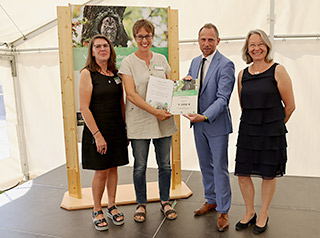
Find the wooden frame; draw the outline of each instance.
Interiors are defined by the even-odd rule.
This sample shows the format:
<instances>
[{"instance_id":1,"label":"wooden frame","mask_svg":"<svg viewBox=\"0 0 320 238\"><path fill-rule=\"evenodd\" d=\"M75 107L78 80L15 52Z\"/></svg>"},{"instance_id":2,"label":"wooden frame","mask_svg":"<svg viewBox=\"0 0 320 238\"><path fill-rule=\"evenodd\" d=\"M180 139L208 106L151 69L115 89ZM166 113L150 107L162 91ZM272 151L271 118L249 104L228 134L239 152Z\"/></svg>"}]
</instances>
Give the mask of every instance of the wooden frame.
<instances>
[{"instance_id":1,"label":"wooden frame","mask_svg":"<svg viewBox=\"0 0 320 238\"><path fill-rule=\"evenodd\" d=\"M74 81L72 42L71 15L70 6L68 7L57 7L58 23L59 52L60 66L61 88L63 112L64 131L65 139L66 162L67 170L69 194L71 196L80 199L82 198L80 173L78 156L77 133L77 128L75 108Z\"/></svg>"},{"instance_id":2,"label":"wooden frame","mask_svg":"<svg viewBox=\"0 0 320 238\"><path fill-rule=\"evenodd\" d=\"M172 79L179 80L179 53L178 30L178 10L171 10L169 6L168 11L168 41L169 43L168 48L169 62L171 66L170 78ZM172 190L180 186L181 186L181 157L180 150L181 152L180 139L180 115L175 115L175 120L178 130L172 137Z\"/></svg>"},{"instance_id":3,"label":"wooden frame","mask_svg":"<svg viewBox=\"0 0 320 238\"><path fill-rule=\"evenodd\" d=\"M91 188L81 188L80 172L79 165L77 139L76 117L74 87L74 75L73 60L72 41L71 18L71 5L67 7L57 7L58 21L59 50L62 100L65 141L66 159L69 192L65 192L61 207L68 210L72 210L88 208L93 208L93 203ZM192 195L191 191L181 180L180 138L180 116L175 116L175 120L179 131L173 135L172 146L172 184L170 194L170 199L186 198ZM175 79L179 79L179 55L178 32L178 11L168 8L168 19L169 43L168 47L169 55L169 62L171 66L171 73L170 78ZM120 205L123 204L132 204L136 202L134 188L132 184L118 185L117 192L116 203ZM152 182L147 184L148 197L148 201L159 201L158 182ZM105 192L102 199L102 206L107 206L107 193Z\"/></svg>"}]
</instances>

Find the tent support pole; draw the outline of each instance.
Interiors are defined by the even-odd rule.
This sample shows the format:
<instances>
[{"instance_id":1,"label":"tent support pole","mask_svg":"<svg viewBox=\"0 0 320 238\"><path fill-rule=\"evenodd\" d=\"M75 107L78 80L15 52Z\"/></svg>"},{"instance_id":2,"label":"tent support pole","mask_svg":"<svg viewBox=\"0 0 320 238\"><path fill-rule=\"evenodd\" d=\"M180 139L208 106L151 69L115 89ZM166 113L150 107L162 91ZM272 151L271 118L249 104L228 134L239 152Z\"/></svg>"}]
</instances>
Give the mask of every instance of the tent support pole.
<instances>
[{"instance_id":1,"label":"tent support pole","mask_svg":"<svg viewBox=\"0 0 320 238\"><path fill-rule=\"evenodd\" d=\"M269 22L270 20L269 38L271 42L271 45L274 46L274 37L275 39L274 33L275 17L274 10L275 12L275 2L274 0L270 0L270 17ZM271 53L271 58L273 58L274 54L274 50L272 50Z\"/></svg>"},{"instance_id":2,"label":"tent support pole","mask_svg":"<svg viewBox=\"0 0 320 238\"><path fill-rule=\"evenodd\" d=\"M0 54L0 59L4 59L9 61L10 62L12 78L13 78L14 91L15 99L15 104L17 120L17 135L19 150L21 168L24 176L23 181L26 181L30 179L29 171L29 167L27 155L25 134L24 127L24 122L21 96L20 83L17 71L17 57L15 53L12 53L8 54Z\"/></svg>"},{"instance_id":3,"label":"tent support pole","mask_svg":"<svg viewBox=\"0 0 320 238\"><path fill-rule=\"evenodd\" d=\"M10 62L12 73L14 83L15 97L16 106L17 114L17 130L19 146L20 162L21 160L22 171L24 176L23 180L27 182L30 178L29 171L29 167L27 154L26 143L26 138L24 128L24 122L22 105L21 94L20 86L20 82L17 71L17 59L16 54L13 54L13 58Z\"/></svg>"}]
</instances>

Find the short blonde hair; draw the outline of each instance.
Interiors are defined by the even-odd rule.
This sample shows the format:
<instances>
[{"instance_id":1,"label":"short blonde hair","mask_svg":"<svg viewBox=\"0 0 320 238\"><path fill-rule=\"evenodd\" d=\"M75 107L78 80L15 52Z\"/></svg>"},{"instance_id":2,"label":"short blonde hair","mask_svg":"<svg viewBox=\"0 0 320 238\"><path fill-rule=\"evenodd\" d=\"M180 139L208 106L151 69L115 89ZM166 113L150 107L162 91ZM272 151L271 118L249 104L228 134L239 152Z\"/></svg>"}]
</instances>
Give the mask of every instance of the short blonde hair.
<instances>
[{"instance_id":1,"label":"short blonde hair","mask_svg":"<svg viewBox=\"0 0 320 238\"><path fill-rule=\"evenodd\" d=\"M266 62L270 63L273 59L271 57L272 45L267 35L263 30L257 29L256 30L252 30L247 34L244 45L242 49L242 59L248 64L252 62L253 61L248 51L248 41L251 35L258 34L267 47L267 54L265 58Z\"/></svg>"}]
</instances>

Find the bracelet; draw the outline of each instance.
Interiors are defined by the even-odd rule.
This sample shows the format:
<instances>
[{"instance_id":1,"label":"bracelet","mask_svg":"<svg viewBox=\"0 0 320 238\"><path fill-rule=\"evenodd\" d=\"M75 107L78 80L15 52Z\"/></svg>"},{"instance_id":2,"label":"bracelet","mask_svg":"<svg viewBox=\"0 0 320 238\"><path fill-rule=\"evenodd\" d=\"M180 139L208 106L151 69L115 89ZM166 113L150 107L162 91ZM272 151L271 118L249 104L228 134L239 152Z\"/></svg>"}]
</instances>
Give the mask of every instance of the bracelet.
<instances>
[{"instance_id":1,"label":"bracelet","mask_svg":"<svg viewBox=\"0 0 320 238\"><path fill-rule=\"evenodd\" d=\"M100 130L98 129L94 134L93 132L93 136L97 134Z\"/></svg>"}]
</instances>

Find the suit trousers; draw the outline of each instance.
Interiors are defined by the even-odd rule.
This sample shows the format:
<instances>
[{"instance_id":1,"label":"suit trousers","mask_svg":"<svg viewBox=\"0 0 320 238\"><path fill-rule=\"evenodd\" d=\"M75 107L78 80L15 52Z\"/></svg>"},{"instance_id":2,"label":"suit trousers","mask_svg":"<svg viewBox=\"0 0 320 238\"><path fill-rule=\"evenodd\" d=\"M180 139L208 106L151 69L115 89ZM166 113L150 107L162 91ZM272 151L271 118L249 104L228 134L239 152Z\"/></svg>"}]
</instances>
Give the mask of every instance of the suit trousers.
<instances>
[{"instance_id":1,"label":"suit trousers","mask_svg":"<svg viewBox=\"0 0 320 238\"><path fill-rule=\"evenodd\" d=\"M217 204L216 210L220 213L228 213L231 205L231 191L229 174L228 169L228 143L229 135L214 136L210 135L205 131L203 122L198 123L194 123L194 130L195 142L200 166L202 174L202 180L204 188L205 196L206 201L210 204Z\"/></svg>"}]
</instances>

